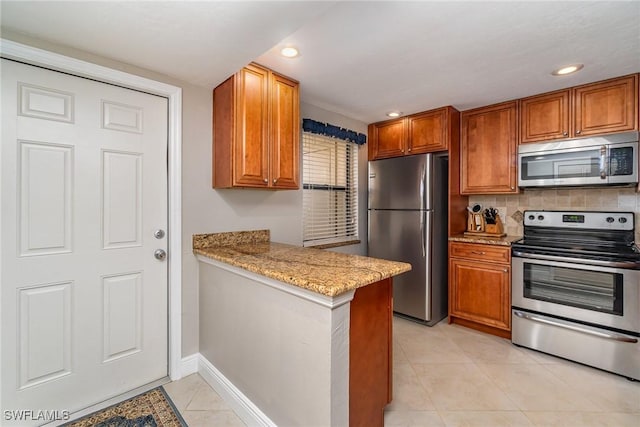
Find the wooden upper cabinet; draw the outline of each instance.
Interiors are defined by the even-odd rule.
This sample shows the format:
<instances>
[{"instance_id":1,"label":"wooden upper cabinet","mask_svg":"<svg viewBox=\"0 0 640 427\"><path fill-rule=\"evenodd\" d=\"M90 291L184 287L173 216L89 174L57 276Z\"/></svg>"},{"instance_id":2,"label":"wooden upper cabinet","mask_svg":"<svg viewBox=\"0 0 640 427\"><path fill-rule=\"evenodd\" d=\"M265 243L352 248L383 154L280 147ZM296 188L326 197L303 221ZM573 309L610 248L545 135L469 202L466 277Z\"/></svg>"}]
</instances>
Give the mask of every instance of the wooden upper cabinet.
<instances>
[{"instance_id":1,"label":"wooden upper cabinet","mask_svg":"<svg viewBox=\"0 0 640 427\"><path fill-rule=\"evenodd\" d=\"M271 121L271 151L270 155L271 185L276 188L289 189L297 189L299 185L299 149L300 145L299 110L299 86L296 82L272 72Z\"/></svg>"},{"instance_id":2,"label":"wooden upper cabinet","mask_svg":"<svg viewBox=\"0 0 640 427\"><path fill-rule=\"evenodd\" d=\"M638 129L638 74L623 77L525 98L520 100L520 143L525 143L578 137L636 130Z\"/></svg>"},{"instance_id":3,"label":"wooden upper cabinet","mask_svg":"<svg viewBox=\"0 0 640 427\"><path fill-rule=\"evenodd\" d=\"M517 193L516 178L517 102L513 101L462 112L461 117L461 193L466 195L473 194L500 194Z\"/></svg>"},{"instance_id":4,"label":"wooden upper cabinet","mask_svg":"<svg viewBox=\"0 0 640 427\"><path fill-rule=\"evenodd\" d=\"M256 64L250 64L231 77L214 89L213 102L213 188L242 188L297 189L299 185L299 145L300 131L299 108L299 87L297 82L275 73Z\"/></svg>"},{"instance_id":5,"label":"wooden upper cabinet","mask_svg":"<svg viewBox=\"0 0 640 427\"><path fill-rule=\"evenodd\" d=\"M456 134L459 123L459 112L451 107L444 107L439 109L414 114L403 118L374 123L369 125L368 158L372 160L408 155L442 151L447 151L450 145L450 139Z\"/></svg>"},{"instance_id":6,"label":"wooden upper cabinet","mask_svg":"<svg viewBox=\"0 0 640 427\"><path fill-rule=\"evenodd\" d=\"M638 129L638 74L592 84L580 86L573 89L574 103L575 136L583 136L606 133L634 130Z\"/></svg>"},{"instance_id":7,"label":"wooden upper cabinet","mask_svg":"<svg viewBox=\"0 0 640 427\"><path fill-rule=\"evenodd\" d=\"M448 142L449 138L447 114L451 106L436 110L417 114L408 117L408 153L413 154L441 151L446 151L449 145Z\"/></svg>"},{"instance_id":8,"label":"wooden upper cabinet","mask_svg":"<svg viewBox=\"0 0 640 427\"><path fill-rule=\"evenodd\" d=\"M404 155L407 136L406 118L402 118L371 124L368 128L369 139L368 143L368 156L369 160L396 157Z\"/></svg>"},{"instance_id":9,"label":"wooden upper cabinet","mask_svg":"<svg viewBox=\"0 0 640 427\"><path fill-rule=\"evenodd\" d=\"M547 140L567 138L571 135L570 120L570 90L564 90L526 98L520 100L520 142L523 143L543 141Z\"/></svg>"}]
</instances>

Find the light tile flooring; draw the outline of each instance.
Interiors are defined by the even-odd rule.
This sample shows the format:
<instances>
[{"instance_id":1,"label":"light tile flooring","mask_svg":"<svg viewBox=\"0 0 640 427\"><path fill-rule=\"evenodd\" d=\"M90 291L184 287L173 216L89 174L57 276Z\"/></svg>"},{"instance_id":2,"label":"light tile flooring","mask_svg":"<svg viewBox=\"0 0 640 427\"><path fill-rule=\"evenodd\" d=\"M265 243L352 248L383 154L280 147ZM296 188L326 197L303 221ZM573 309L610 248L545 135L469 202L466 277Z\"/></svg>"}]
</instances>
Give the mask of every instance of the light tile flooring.
<instances>
[{"instance_id":1,"label":"light tile flooring","mask_svg":"<svg viewBox=\"0 0 640 427\"><path fill-rule=\"evenodd\" d=\"M621 377L533 351L514 346L509 341L444 322L430 328L399 318L394 318L394 399L385 412L385 426L616 426L640 426L640 382L633 382ZM164 386L190 427L219 426L244 426L242 422L211 388L196 374Z\"/></svg>"}]
</instances>

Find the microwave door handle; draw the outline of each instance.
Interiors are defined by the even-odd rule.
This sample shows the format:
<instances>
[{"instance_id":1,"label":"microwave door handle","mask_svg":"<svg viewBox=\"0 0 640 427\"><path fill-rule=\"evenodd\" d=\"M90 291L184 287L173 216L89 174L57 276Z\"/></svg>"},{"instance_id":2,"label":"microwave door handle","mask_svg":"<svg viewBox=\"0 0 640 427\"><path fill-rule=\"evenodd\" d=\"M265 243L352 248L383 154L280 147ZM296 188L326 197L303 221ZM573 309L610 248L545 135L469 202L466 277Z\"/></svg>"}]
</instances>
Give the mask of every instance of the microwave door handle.
<instances>
[{"instance_id":1,"label":"microwave door handle","mask_svg":"<svg viewBox=\"0 0 640 427\"><path fill-rule=\"evenodd\" d=\"M607 149L606 145L602 145L600 149L600 178L602 179L606 179L608 173L607 168L608 164L607 153Z\"/></svg>"}]
</instances>

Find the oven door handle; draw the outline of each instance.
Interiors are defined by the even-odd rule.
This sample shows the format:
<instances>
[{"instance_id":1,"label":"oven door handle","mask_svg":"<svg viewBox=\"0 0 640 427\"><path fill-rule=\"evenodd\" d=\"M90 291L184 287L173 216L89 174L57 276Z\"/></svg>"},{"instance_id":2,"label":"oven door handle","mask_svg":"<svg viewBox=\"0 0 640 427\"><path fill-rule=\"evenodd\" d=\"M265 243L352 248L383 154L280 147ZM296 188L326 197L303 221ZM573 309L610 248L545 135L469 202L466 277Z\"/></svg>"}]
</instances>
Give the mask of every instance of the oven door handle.
<instances>
[{"instance_id":1,"label":"oven door handle","mask_svg":"<svg viewBox=\"0 0 640 427\"><path fill-rule=\"evenodd\" d=\"M590 328L581 326L558 320L542 317L516 310L513 310L513 314L521 318L566 329L611 340L627 343L637 343L638 339L629 337L624 335L611 332L604 332Z\"/></svg>"},{"instance_id":2,"label":"oven door handle","mask_svg":"<svg viewBox=\"0 0 640 427\"><path fill-rule=\"evenodd\" d=\"M591 265L635 270L640 268L637 262L622 262L575 258L552 255L534 254L520 251L513 249L512 255L515 257L525 258L537 260L543 260Z\"/></svg>"}]
</instances>

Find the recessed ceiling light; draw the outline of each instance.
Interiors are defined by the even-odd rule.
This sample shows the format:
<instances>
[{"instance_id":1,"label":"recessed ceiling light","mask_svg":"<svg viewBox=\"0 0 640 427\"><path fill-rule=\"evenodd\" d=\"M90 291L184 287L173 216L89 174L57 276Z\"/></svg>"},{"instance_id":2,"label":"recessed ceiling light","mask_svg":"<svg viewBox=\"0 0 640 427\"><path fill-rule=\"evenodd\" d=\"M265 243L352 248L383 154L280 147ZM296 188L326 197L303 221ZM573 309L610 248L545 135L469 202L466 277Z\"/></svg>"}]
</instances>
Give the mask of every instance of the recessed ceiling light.
<instances>
[{"instance_id":1,"label":"recessed ceiling light","mask_svg":"<svg viewBox=\"0 0 640 427\"><path fill-rule=\"evenodd\" d=\"M299 50L296 48L292 46L288 46L283 48L282 48L280 52L282 56L289 58L294 58L298 56L299 56Z\"/></svg>"},{"instance_id":2,"label":"recessed ceiling light","mask_svg":"<svg viewBox=\"0 0 640 427\"><path fill-rule=\"evenodd\" d=\"M575 64L573 65L567 66L556 70L551 73L553 75L558 76L570 74L578 71L582 69L584 66L583 64Z\"/></svg>"},{"instance_id":3,"label":"recessed ceiling light","mask_svg":"<svg viewBox=\"0 0 640 427\"><path fill-rule=\"evenodd\" d=\"M398 111L392 111L385 114L389 117L393 117L391 118L399 117L402 113Z\"/></svg>"}]
</instances>

